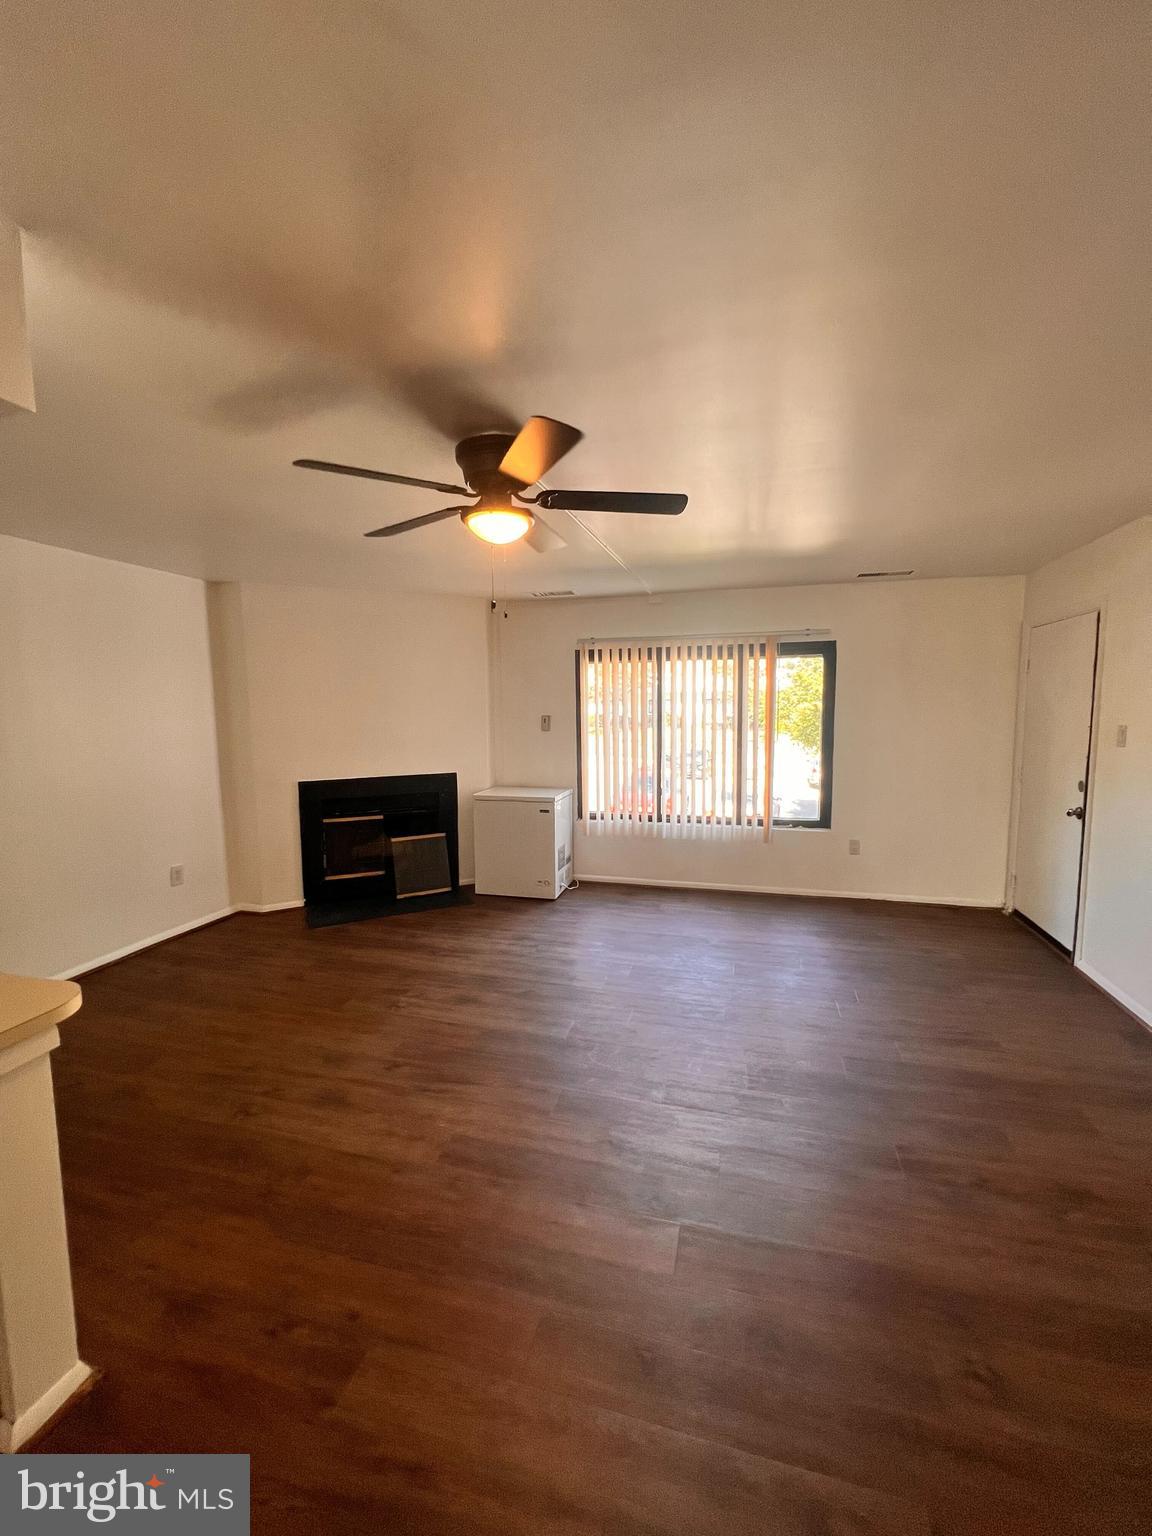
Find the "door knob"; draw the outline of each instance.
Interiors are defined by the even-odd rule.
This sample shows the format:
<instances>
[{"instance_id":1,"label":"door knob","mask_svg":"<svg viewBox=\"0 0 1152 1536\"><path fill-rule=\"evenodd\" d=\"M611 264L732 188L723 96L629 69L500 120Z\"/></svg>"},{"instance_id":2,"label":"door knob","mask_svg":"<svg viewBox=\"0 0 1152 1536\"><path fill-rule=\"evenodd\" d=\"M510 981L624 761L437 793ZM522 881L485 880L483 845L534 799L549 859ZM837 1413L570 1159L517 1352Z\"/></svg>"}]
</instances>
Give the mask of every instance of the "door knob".
<instances>
[{"instance_id":1,"label":"door knob","mask_svg":"<svg viewBox=\"0 0 1152 1536\"><path fill-rule=\"evenodd\" d=\"M1079 820L1083 820L1084 814L1084 810L1082 806L1076 806L1066 811L1066 816L1072 818Z\"/></svg>"}]
</instances>

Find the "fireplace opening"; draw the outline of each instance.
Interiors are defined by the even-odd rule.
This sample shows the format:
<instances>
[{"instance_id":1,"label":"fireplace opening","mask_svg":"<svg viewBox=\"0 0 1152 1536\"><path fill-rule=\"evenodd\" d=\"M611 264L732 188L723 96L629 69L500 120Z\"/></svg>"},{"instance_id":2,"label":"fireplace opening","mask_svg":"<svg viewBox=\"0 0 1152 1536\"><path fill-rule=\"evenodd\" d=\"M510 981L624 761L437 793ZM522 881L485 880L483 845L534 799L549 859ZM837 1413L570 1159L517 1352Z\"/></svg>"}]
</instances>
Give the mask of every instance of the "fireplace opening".
<instances>
[{"instance_id":1,"label":"fireplace opening","mask_svg":"<svg viewBox=\"0 0 1152 1536\"><path fill-rule=\"evenodd\" d=\"M390 840L383 829L383 815L375 814L323 817L323 828L325 881L357 879L367 875L384 875L385 860L390 851Z\"/></svg>"},{"instance_id":2,"label":"fireplace opening","mask_svg":"<svg viewBox=\"0 0 1152 1536\"><path fill-rule=\"evenodd\" d=\"M436 774L333 781L306 781L299 784L302 867L306 911L312 924L351 920L350 916L370 916L401 907L409 911L422 905L441 905L459 899L456 775Z\"/></svg>"}]
</instances>

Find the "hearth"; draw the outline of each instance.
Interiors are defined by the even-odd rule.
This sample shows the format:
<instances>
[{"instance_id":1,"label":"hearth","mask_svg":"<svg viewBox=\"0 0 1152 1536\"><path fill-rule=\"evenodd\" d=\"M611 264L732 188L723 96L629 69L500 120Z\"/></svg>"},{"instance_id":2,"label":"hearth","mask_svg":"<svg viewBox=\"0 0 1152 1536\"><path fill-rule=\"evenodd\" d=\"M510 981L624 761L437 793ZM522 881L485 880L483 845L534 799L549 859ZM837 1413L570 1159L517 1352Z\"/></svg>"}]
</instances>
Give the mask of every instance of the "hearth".
<instances>
[{"instance_id":1,"label":"hearth","mask_svg":"<svg viewBox=\"0 0 1152 1536\"><path fill-rule=\"evenodd\" d=\"M458 802L456 774L445 773L299 782L299 798L303 887L307 917L312 926L456 903L460 898L458 854Z\"/></svg>"}]
</instances>

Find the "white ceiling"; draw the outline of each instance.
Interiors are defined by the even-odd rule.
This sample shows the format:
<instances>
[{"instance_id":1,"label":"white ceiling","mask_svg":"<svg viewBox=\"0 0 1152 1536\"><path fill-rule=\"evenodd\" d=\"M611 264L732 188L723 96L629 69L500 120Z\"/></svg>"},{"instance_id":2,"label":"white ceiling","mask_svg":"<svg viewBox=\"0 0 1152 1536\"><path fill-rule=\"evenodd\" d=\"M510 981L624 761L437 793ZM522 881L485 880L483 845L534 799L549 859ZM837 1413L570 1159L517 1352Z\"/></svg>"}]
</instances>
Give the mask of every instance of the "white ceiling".
<instances>
[{"instance_id":1,"label":"white ceiling","mask_svg":"<svg viewBox=\"0 0 1152 1536\"><path fill-rule=\"evenodd\" d=\"M680 520L585 517L636 573L633 578L563 514L550 516L569 548L543 557L515 546L499 571L506 592L569 587L581 593L838 580L865 569L914 567L921 576L1018 572L1149 510L1152 468L1149 422L1149 30L1146 4L928 3L597 0L557 7L530 0L164 0L77 6L69 0L4 0L0 71L0 204L27 229L26 278L40 411L0 421L0 531L202 576L487 592L488 552L456 522L366 545L362 530L438 507L434 494L304 473L289 462L306 455L455 480L451 435L539 411L577 423L588 434L550 484L689 492Z\"/></svg>"}]
</instances>

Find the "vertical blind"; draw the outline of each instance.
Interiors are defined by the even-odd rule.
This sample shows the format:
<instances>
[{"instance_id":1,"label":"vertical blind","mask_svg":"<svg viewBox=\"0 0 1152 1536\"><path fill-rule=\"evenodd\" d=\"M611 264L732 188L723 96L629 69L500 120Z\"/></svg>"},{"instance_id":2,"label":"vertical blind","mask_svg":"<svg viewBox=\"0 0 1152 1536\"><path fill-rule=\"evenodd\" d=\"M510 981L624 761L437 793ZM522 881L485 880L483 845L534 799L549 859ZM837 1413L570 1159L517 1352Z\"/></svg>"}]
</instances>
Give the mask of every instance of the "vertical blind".
<instances>
[{"instance_id":1,"label":"vertical blind","mask_svg":"<svg viewBox=\"0 0 1152 1536\"><path fill-rule=\"evenodd\" d=\"M581 701L581 792L585 823L590 833L610 829L664 835L771 836L776 647L773 636L756 638L674 639L584 643L578 654Z\"/></svg>"}]
</instances>

